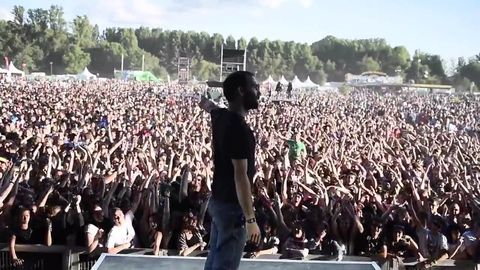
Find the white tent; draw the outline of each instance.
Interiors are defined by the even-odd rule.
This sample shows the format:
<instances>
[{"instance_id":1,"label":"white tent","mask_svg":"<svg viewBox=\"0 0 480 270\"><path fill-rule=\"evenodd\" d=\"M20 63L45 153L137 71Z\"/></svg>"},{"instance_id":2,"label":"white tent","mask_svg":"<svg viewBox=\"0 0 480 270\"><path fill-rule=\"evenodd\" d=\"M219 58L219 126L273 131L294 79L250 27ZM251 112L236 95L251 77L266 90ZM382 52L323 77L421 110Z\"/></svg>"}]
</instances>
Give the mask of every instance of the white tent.
<instances>
[{"instance_id":1,"label":"white tent","mask_svg":"<svg viewBox=\"0 0 480 270\"><path fill-rule=\"evenodd\" d=\"M8 73L10 74L23 76L24 74L24 72L16 68L13 64L13 62L10 62L9 66L8 67Z\"/></svg>"},{"instance_id":2,"label":"white tent","mask_svg":"<svg viewBox=\"0 0 480 270\"><path fill-rule=\"evenodd\" d=\"M303 84L296 75L292 81L292 85L293 89L296 89L303 88Z\"/></svg>"},{"instance_id":3,"label":"white tent","mask_svg":"<svg viewBox=\"0 0 480 270\"><path fill-rule=\"evenodd\" d=\"M96 79L97 76L93 74L89 71L87 67L85 67L83 71L75 76L77 77L75 78L82 80Z\"/></svg>"},{"instance_id":4,"label":"white tent","mask_svg":"<svg viewBox=\"0 0 480 270\"><path fill-rule=\"evenodd\" d=\"M197 76L193 76L192 80L189 82L192 84L198 84L199 82L196 77Z\"/></svg>"},{"instance_id":5,"label":"white tent","mask_svg":"<svg viewBox=\"0 0 480 270\"><path fill-rule=\"evenodd\" d=\"M282 75L279 81L282 85L288 85L289 82L287 81L283 75Z\"/></svg>"},{"instance_id":6,"label":"white tent","mask_svg":"<svg viewBox=\"0 0 480 270\"><path fill-rule=\"evenodd\" d=\"M311 80L309 76L308 76L306 80L303 83L303 88L318 88L319 86L320 85L316 84L312 81Z\"/></svg>"},{"instance_id":7,"label":"white tent","mask_svg":"<svg viewBox=\"0 0 480 270\"><path fill-rule=\"evenodd\" d=\"M268 80L263 81L262 84L267 85L275 85L277 82L273 79L271 75L266 79Z\"/></svg>"},{"instance_id":8,"label":"white tent","mask_svg":"<svg viewBox=\"0 0 480 270\"><path fill-rule=\"evenodd\" d=\"M8 70L6 69L0 68L0 74L7 74L8 72Z\"/></svg>"}]
</instances>

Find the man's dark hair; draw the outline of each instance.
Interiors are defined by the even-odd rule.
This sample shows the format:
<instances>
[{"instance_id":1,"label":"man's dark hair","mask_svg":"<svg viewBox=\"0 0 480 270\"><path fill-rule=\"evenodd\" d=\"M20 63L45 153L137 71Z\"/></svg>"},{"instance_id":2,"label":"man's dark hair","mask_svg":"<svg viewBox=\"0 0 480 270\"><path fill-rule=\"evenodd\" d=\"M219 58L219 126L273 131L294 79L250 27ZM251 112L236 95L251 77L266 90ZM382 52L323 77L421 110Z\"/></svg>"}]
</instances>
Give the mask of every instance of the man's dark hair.
<instances>
[{"instance_id":1,"label":"man's dark hair","mask_svg":"<svg viewBox=\"0 0 480 270\"><path fill-rule=\"evenodd\" d=\"M250 82L250 78L254 78L254 74L250 72L246 71L237 71L233 73L232 73L227 77L223 83L223 91L224 95L229 102L233 101L236 97L237 95L237 91L238 87L241 87L246 88Z\"/></svg>"}]
</instances>

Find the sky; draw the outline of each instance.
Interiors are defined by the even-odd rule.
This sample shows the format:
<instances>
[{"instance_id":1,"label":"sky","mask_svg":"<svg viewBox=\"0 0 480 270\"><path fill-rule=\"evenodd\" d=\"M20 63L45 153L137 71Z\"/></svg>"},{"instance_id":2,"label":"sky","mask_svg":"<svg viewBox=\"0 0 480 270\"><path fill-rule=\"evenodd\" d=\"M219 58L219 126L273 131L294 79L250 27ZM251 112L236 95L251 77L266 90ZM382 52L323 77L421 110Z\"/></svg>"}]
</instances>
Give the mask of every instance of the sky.
<instances>
[{"instance_id":1,"label":"sky","mask_svg":"<svg viewBox=\"0 0 480 270\"><path fill-rule=\"evenodd\" d=\"M54 1L32 0L2 0L0 4L0 19L11 18L10 12L14 5L21 5L27 8L47 8L53 4L63 6L68 21L78 15L87 15L93 24L97 24L102 28L115 26L122 27L134 27L143 26L156 27L171 30L202 31L221 34L226 38L229 34L237 38L244 37L248 39L254 36L259 39L280 40L312 43L329 35L347 39L368 38L385 38L391 46L405 45L412 56L415 50L441 55L447 63L460 56L469 57L480 53L480 0L197 0L70 0Z\"/></svg>"}]
</instances>

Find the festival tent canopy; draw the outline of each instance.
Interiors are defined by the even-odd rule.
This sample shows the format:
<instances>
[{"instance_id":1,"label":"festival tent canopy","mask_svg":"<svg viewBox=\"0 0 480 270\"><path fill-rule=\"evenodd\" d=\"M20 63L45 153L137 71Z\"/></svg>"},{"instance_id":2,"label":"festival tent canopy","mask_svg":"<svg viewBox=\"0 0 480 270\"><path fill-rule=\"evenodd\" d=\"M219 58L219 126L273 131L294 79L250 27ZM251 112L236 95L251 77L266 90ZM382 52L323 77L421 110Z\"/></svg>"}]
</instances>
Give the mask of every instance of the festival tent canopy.
<instances>
[{"instance_id":1,"label":"festival tent canopy","mask_svg":"<svg viewBox=\"0 0 480 270\"><path fill-rule=\"evenodd\" d=\"M198 84L199 82L195 76L193 76L192 80L189 82L192 84Z\"/></svg>"},{"instance_id":2,"label":"festival tent canopy","mask_svg":"<svg viewBox=\"0 0 480 270\"><path fill-rule=\"evenodd\" d=\"M83 71L75 76L77 77L75 78L83 80L96 79L97 76L93 74L89 71L87 67L85 67Z\"/></svg>"},{"instance_id":3,"label":"festival tent canopy","mask_svg":"<svg viewBox=\"0 0 480 270\"><path fill-rule=\"evenodd\" d=\"M282 76L279 81L282 85L287 85L288 83L288 82L283 75Z\"/></svg>"},{"instance_id":4,"label":"festival tent canopy","mask_svg":"<svg viewBox=\"0 0 480 270\"><path fill-rule=\"evenodd\" d=\"M303 88L303 84L299 79L296 75L292 81L292 86L294 89Z\"/></svg>"},{"instance_id":5,"label":"festival tent canopy","mask_svg":"<svg viewBox=\"0 0 480 270\"><path fill-rule=\"evenodd\" d=\"M12 74L19 75L23 76L24 74L24 72L16 68L13 64L13 62L10 62L9 66L8 67L8 73Z\"/></svg>"},{"instance_id":6,"label":"festival tent canopy","mask_svg":"<svg viewBox=\"0 0 480 270\"><path fill-rule=\"evenodd\" d=\"M143 82L148 81L159 82L160 80L154 76L151 72L147 71L136 71L135 70L134 75L136 81L141 81Z\"/></svg>"},{"instance_id":7,"label":"festival tent canopy","mask_svg":"<svg viewBox=\"0 0 480 270\"><path fill-rule=\"evenodd\" d=\"M276 81L272 78L271 74L267 79L268 80L263 81L262 84L267 85L272 85L276 84Z\"/></svg>"},{"instance_id":8,"label":"festival tent canopy","mask_svg":"<svg viewBox=\"0 0 480 270\"><path fill-rule=\"evenodd\" d=\"M125 80L132 80L146 82L146 81L151 82L149 81L156 82L160 82L161 80L155 77L151 72L147 71L142 71L126 70L122 71L118 70L114 70L114 76L116 79Z\"/></svg>"},{"instance_id":9,"label":"festival tent canopy","mask_svg":"<svg viewBox=\"0 0 480 270\"><path fill-rule=\"evenodd\" d=\"M303 88L318 88L319 86L320 85L316 84L312 81L311 80L309 76L308 76L306 80L303 83Z\"/></svg>"},{"instance_id":10,"label":"festival tent canopy","mask_svg":"<svg viewBox=\"0 0 480 270\"><path fill-rule=\"evenodd\" d=\"M0 68L0 74L7 74L8 72L8 70L6 69Z\"/></svg>"}]
</instances>

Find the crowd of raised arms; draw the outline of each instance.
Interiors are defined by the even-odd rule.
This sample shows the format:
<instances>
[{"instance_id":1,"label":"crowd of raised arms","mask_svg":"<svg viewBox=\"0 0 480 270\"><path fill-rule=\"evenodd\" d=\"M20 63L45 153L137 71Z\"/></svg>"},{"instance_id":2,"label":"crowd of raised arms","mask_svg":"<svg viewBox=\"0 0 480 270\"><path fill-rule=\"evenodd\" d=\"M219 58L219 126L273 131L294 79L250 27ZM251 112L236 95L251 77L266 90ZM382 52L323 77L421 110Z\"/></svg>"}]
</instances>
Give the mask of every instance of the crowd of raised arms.
<instances>
[{"instance_id":1,"label":"crowd of raised arms","mask_svg":"<svg viewBox=\"0 0 480 270\"><path fill-rule=\"evenodd\" d=\"M246 256L252 258L267 254L281 254L281 258L304 258L310 254L330 256L341 260L344 255L366 256L381 260L414 258L426 267L449 258L475 260L480 256L480 200L480 98L473 96L406 93L379 93L358 89L349 94L305 92L294 94L293 101L277 101L264 89L259 110L246 116L256 136L256 174L253 180L253 201L262 235L260 246L245 246ZM130 248L152 248L154 256L166 249L177 250L182 257L199 250L208 250L210 219L206 212L213 170L210 121L210 115L199 108L194 94L195 88L176 85L166 86L155 92L145 84L115 81L93 82L29 82L20 80L0 85L0 242L9 244L12 259L17 267L25 262L15 251L16 244L32 244L82 246L94 257L102 252L117 253Z\"/></svg>"}]
</instances>

